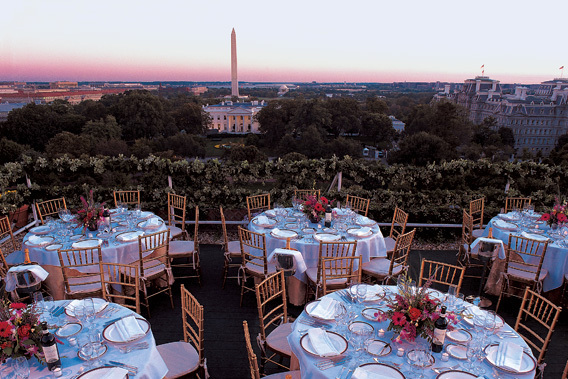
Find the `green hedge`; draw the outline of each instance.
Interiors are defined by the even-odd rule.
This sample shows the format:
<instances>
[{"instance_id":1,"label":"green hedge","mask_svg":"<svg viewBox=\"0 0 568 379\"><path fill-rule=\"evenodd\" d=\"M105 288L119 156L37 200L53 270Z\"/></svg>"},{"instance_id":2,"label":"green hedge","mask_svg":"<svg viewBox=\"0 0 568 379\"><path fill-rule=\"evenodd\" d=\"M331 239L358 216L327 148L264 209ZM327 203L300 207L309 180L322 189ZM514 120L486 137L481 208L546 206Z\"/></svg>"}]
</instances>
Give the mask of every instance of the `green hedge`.
<instances>
[{"instance_id":1,"label":"green hedge","mask_svg":"<svg viewBox=\"0 0 568 379\"><path fill-rule=\"evenodd\" d=\"M27 203L64 196L71 207L78 206L80 196L93 188L96 200L112 202L112 191L116 189L140 189L145 207L156 212L164 211L169 189L167 177L172 176L174 192L188 197L188 209L198 204L207 217L207 210L214 211L220 204L229 209L246 208L245 196L270 191L273 202L289 204L295 188L319 188L326 191L337 172L343 172L342 192L325 194L331 199L343 201L347 193L371 198L370 217L382 222L390 222L395 205L410 213L409 222L432 223L461 223L461 207L468 206L469 201L482 196L486 197L486 220L498 213L504 204L506 183L510 184L509 196L522 195L531 196L538 211L551 206L558 192L567 188L568 177L565 168L528 162L518 163L497 163L461 160L423 167L393 165L388 167L378 162L352 159L348 157L290 162L279 161L250 164L246 162L194 161L173 161L153 156L143 159L132 157L92 157L84 159L72 159L65 156L54 160L25 158L21 161L5 164L0 169L0 190L17 189ZM26 175L33 184L31 190L25 186Z\"/></svg>"}]
</instances>

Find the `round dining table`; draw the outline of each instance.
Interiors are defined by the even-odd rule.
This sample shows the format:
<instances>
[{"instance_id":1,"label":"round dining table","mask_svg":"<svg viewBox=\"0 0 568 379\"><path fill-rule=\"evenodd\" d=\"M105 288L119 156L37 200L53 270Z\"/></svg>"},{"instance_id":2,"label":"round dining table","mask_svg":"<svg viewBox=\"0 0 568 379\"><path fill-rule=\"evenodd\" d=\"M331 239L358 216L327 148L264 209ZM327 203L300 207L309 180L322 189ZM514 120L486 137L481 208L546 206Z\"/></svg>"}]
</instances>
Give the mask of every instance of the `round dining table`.
<instances>
[{"instance_id":1,"label":"round dining table","mask_svg":"<svg viewBox=\"0 0 568 379\"><path fill-rule=\"evenodd\" d=\"M548 273L543 282L543 291L545 292L559 288L563 285L565 275L568 274L568 229L557 230L553 230L544 222L538 222L539 214L535 214L528 218L520 213L510 212L511 213L499 215L491 219L484 231L483 236L487 236L489 232L489 228L492 228L493 237L502 241L506 247L510 234L519 235L535 239L548 239L549 242L542 266ZM534 257L524 257L522 258L532 260L526 263L538 264ZM501 250L498 257L502 260L505 259L505 251Z\"/></svg>"},{"instance_id":2,"label":"round dining table","mask_svg":"<svg viewBox=\"0 0 568 379\"><path fill-rule=\"evenodd\" d=\"M266 211L253 218L248 225L248 229L255 232L265 234L266 248L269 266L274 267L276 260L274 252L281 248L286 248L289 239L289 247L298 251L294 258L296 268L294 276L298 281L288 281L289 300L294 304L299 305L304 303L304 296L303 289L308 280L306 273L307 269L317 267L319 256L319 241L357 241L356 255L361 257L363 263L368 262L374 257L386 257L387 250L383 236L377 223L373 220L342 209L335 209L331 227L325 228L322 221L318 223L310 223L301 211L290 208L281 208ZM362 230L362 235L356 234Z\"/></svg>"},{"instance_id":3,"label":"round dining table","mask_svg":"<svg viewBox=\"0 0 568 379\"><path fill-rule=\"evenodd\" d=\"M65 298L62 273L58 253L58 249L69 249L77 247L93 246L101 245L102 258L104 262L121 263L129 264L139 259L138 234L147 234L166 230L167 226L161 218L150 212L127 211L120 213L116 210L111 210L111 225L106 232L102 224L97 231L91 231L82 227L71 221L66 223L61 220L52 220L43 225L33 227L24 237L21 250L11 254L5 258L9 264L18 264L24 261L24 249L29 249L30 260L39 264L50 274L44 282L55 300L61 300Z\"/></svg>"},{"instance_id":4,"label":"round dining table","mask_svg":"<svg viewBox=\"0 0 568 379\"><path fill-rule=\"evenodd\" d=\"M62 378L97 378L102 376L113 367L120 367L128 370L128 378L152 379L164 377L168 371L166 364L159 353L149 324L143 317L127 308L117 304L105 302L101 299L93 299L98 311L92 321L83 325L74 317L70 316L72 312L72 305L69 300L55 301L52 310L52 319L50 325L50 332L55 333L56 338L61 342L58 346L61 362ZM103 349L99 350L98 357L93 357L91 367L86 366L87 361L79 352L79 341L93 331L100 331L103 344ZM134 316L145 334L129 341L121 341L113 329L119 320L123 320L130 316ZM28 361L30 368L30 379L50 378L54 377L45 364L42 364L33 356ZM0 369L0 377L17 378L10 364L4 364Z\"/></svg>"},{"instance_id":5,"label":"round dining table","mask_svg":"<svg viewBox=\"0 0 568 379\"><path fill-rule=\"evenodd\" d=\"M287 337L293 353L292 362L292 369L300 369L303 377L316 379L321 378L349 378L359 366L373 367L386 378L413 378L418 376L408 361L408 355L416 346L416 342L397 341L394 331L388 331L389 320L379 322L374 316L378 309L386 312L388 308L383 298L379 300L367 299L361 303L352 300L348 290L339 290L319 299L330 298L345 305L347 311L351 312L351 319L344 324L339 323L333 314L322 318L313 315L317 302L308 303L300 316L294 321L292 333ZM434 359L430 367L424 369L425 378L477 378L478 375L464 374L456 371L467 371L461 367L466 362L464 346L468 342L459 340L465 335L465 339L475 337L476 333L483 333L475 329L472 319L465 317L458 317L459 321L454 327L453 335L456 341L449 338L450 334L446 335L442 353L431 353ZM499 343L504 341L513 342L523 348L522 373L512 373L492 365L487 357L483 362L478 362L488 377L517 378L535 378L536 361L527 344L509 325L499 318L501 327L487 339L483 341L483 345L495 352ZM373 329L372 339L376 340L366 348L359 358L354 350L348 325L362 322L370 325ZM345 348L341 354L322 357L315 352L310 342L310 331L313 327L324 330L333 341L339 352ZM462 313L472 315L484 311L475 306L457 299L456 306ZM398 291L397 286L376 286L372 289L377 293L383 292L388 297L393 297ZM445 294L430 289L432 295L444 301Z\"/></svg>"}]
</instances>

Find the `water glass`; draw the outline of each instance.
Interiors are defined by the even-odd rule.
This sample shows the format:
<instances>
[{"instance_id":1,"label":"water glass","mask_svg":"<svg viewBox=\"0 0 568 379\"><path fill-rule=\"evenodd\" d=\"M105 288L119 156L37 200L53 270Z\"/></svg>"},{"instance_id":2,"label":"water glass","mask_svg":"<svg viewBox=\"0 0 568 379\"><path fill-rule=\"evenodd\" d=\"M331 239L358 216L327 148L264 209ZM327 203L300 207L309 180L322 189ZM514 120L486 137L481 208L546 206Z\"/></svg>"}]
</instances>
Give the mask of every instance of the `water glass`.
<instances>
[{"instance_id":1,"label":"water glass","mask_svg":"<svg viewBox=\"0 0 568 379\"><path fill-rule=\"evenodd\" d=\"M17 378L23 379L27 379L29 377L30 373L30 369L28 361L25 357L21 356L19 357L11 358L9 364L12 369L12 371L16 374Z\"/></svg>"},{"instance_id":2,"label":"water glass","mask_svg":"<svg viewBox=\"0 0 568 379\"><path fill-rule=\"evenodd\" d=\"M85 319L89 324L93 321L95 314L96 314L95 309L93 298L86 298L83 300L83 304L85 312Z\"/></svg>"},{"instance_id":3,"label":"water glass","mask_svg":"<svg viewBox=\"0 0 568 379\"><path fill-rule=\"evenodd\" d=\"M44 296L43 299L43 306L44 312L43 310L44 320L50 325L53 323L52 318L52 312L54 305L54 300L52 296Z\"/></svg>"},{"instance_id":4,"label":"water glass","mask_svg":"<svg viewBox=\"0 0 568 379\"><path fill-rule=\"evenodd\" d=\"M33 293L33 301L35 305L35 306L40 312L43 311L44 307L45 307L44 302L44 298L42 293L38 291Z\"/></svg>"},{"instance_id":5,"label":"water glass","mask_svg":"<svg viewBox=\"0 0 568 379\"><path fill-rule=\"evenodd\" d=\"M366 298L367 289L367 285L365 284L358 284L357 287L357 297L360 304L363 304Z\"/></svg>"},{"instance_id":6,"label":"water glass","mask_svg":"<svg viewBox=\"0 0 568 379\"><path fill-rule=\"evenodd\" d=\"M488 310L485 315L484 330L484 334L486 338L490 337L494 334L497 323L497 316L495 312L496 311Z\"/></svg>"},{"instance_id":7,"label":"water glass","mask_svg":"<svg viewBox=\"0 0 568 379\"><path fill-rule=\"evenodd\" d=\"M478 352L479 346L477 340L472 339L466 346L466 355L467 359L465 363L463 364L463 368L470 372L473 372L475 368L475 363L478 356Z\"/></svg>"},{"instance_id":8,"label":"water glass","mask_svg":"<svg viewBox=\"0 0 568 379\"><path fill-rule=\"evenodd\" d=\"M78 338L79 350L80 354L85 360L85 368L89 370L92 366L92 360L94 355L94 347L88 335L83 335Z\"/></svg>"}]
</instances>

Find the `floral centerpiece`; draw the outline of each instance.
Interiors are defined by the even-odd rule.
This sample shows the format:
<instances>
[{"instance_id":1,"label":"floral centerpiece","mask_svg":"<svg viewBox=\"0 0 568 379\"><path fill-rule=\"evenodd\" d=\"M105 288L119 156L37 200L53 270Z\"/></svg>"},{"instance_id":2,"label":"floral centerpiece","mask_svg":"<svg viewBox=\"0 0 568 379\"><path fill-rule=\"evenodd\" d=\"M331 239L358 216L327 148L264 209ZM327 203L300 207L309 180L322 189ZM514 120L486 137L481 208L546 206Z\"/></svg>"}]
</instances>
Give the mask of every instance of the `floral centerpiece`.
<instances>
[{"instance_id":1,"label":"floral centerpiece","mask_svg":"<svg viewBox=\"0 0 568 379\"><path fill-rule=\"evenodd\" d=\"M79 225L83 226L84 231L87 228L92 231L97 230L99 222L102 221L103 214L104 208L105 203L99 204L94 202L93 195L93 190L90 189L88 199L86 199L82 196L80 197L83 207L77 211L78 215L77 219L79 224Z\"/></svg>"},{"instance_id":2,"label":"floral centerpiece","mask_svg":"<svg viewBox=\"0 0 568 379\"><path fill-rule=\"evenodd\" d=\"M388 311L375 314L379 322L390 320L388 331L392 330L398 333L397 342L404 340L412 343L418 335L431 341L433 335L434 323L440 316L439 308L440 304L439 300L430 296L429 287L432 281L428 281L423 287L417 287L410 279L405 276L400 276L398 283L398 287L399 293L392 298L387 300ZM446 312L446 317L448 321L448 330L452 330L454 325L459 321L453 312Z\"/></svg>"},{"instance_id":3,"label":"floral centerpiece","mask_svg":"<svg viewBox=\"0 0 568 379\"><path fill-rule=\"evenodd\" d=\"M12 303L8 301L2 301L0 304L0 363L4 363L9 358L23 356L27 358L34 356L41 362L43 359L43 354L40 345L42 330L39 320L39 315L33 306L20 303Z\"/></svg>"},{"instance_id":4,"label":"floral centerpiece","mask_svg":"<svg viewBox=\"0 0 568 379\"><path fill-rule=\"evenodd\" d=\"M329 200L323 196L318 199L314 196L308 196L306 200L303 204L303 211L307 216L313 223L317 223L325 214L325 207L329 204Z\"/></svg>"},{"instance_id":5,"label":"floral centerpiece","mask_svg":"<svg viewBox=\"0 0 568 379\"><path fill-rule=\"evenodd\" d=\"M568 209L568 204L566 200L560 201L557 196L555 199L555 204L551 211L547 213L543 213L539 220L544 221L550 226L562 224L568 221L568 215L567 217Z\"/></svg>"}]
</instances>

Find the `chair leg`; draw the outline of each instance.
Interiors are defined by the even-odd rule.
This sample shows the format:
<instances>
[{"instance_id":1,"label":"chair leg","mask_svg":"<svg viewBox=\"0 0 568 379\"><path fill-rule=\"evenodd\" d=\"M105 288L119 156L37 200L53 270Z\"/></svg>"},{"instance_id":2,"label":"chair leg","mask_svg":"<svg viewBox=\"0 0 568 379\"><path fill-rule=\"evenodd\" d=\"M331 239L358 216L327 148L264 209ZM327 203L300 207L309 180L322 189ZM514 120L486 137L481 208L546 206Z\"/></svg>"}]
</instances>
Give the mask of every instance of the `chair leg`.
<instances>
[{"instance_id":1,"label":"chair leg","mask_svg":"<svg viewBox=\"0 0 568 379\"><path fill-rule=\"evenodd\" d=\"M501 291L499 295L498 301L496 306L495 311L497 314L500 304L503 294L503 293L505 289L505 283L503 282L501 286Z\"/></svg>"},{"instance_id":2,"label":"chair leg","mask_svg":"<svg viewBox=\"0 0 568 379\"><path fill-rule=\"evenodd\" d=\"M148 318L151 318L151 316L149 304L149 299L146 292L147 290L147 289L143 292L144 296L144 303L148 313Z\"/></svg>"},{"instance_id":3,"label":"chair leg","mask_svg":"<svg viewBox=\"0 0 568 379\"><path fill-rule=\"evenodd\" d=\"M224 261L223 278L222 289L226 288L225 287L227 276L228 274L229 262L226 256L225 257Z\"/></svg>"},{"instance_id":4,"label":"chair leg","mask_svg":"<svg viewBox=\"0 0 568 379\"><path fill-rule=\"evenodd\" d=\"M247 280L243 277L241 280L241 290L240 303L241 308L242 306L243 296L244 292L245 280Z\"/></svg>"}]
</instances>

